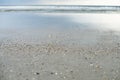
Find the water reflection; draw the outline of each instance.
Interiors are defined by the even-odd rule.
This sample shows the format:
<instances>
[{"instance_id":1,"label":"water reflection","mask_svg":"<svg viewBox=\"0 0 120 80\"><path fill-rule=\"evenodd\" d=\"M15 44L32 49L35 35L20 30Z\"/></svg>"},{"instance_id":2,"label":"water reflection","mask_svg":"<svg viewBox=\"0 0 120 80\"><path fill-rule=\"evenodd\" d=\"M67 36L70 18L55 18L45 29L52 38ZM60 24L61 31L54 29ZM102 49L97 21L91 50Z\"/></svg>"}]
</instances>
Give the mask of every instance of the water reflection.
<instances>
[{"instance_id":1,"label":"water reflection","mask_svg":"<svg viewBox=\"0 0 120 80\"><path fill-rule=\"evenodd\" d=\"M70 20L69 16L63 15L57 15L49 14L33 13L25 13L23 12L19 13L12 12L8 13L0 13L0 18L1 16L0 23L1 21L0 29L0 33L2 37L3 37L3 36L8 38L9 35L9 38L22 36L22 37L26 38L27 35L28 41L30 37L38 38L39 36L40 40L44 38L50 34L55 34L61 32L66 32L66 29L68 32L68 30L77 25L79 25L79 24Z\"/></svg>"},{"instance_id":2,"label":"water reflection","mask_svg":"<svg viewBox=\"0 0 120 80\"><path fill-rule=\"evenodd\" d=\"M50 13L31 13L23 12L19 13L13 12L9 12L11 13L0 13L0 19L1 17L0 22L1 22L0 29L3 28L11 29L11 28L15 29L16 28L42 28L40 27L45 28L50 28L54 27L55 29L55 27L61 29L59 28L63 28L66 29L64 28L77 27L75 26L80 27L91 27L95 26L97 28L107 28L116 30L120 27L117 27L120 25L119 20L120 22L120 15L118 14L88 14L90 13L86 14L66 14L68 13L64 14L65 13L61 14L57 13L56 14L52 13L48 14Z\"/></svg>"},{"instance_id":3,"label":"water reflection","mask_svg":"<svg viewBox=\"0 0 120 80\"><path fill-rule=\"evenodd\" d=\"M120 26L119 28L120 24L119 22L120 20L120 14L114 14L110 13L112 14L83 14L78 16L80 17L74 16L73 15L71 19L75 21L75 22L88 24L89 26L93 26L94 28L98 28L102 30L109 29L107 30L120 31Z\"/></svg>"},{"instance_id":4,"label":"water reflection","mask_svg":"<svg viewBox=\"0 0 120 80\"><path fill-rule=\"evenodd\" d=\"M69 27L73 25L73 26L77 24L77 23L71 21L68 16L62 15L49 15L45 14L47 15L42 14L28 13L1 13L0 18L1 16L0 22L2 22L1 26L0 27L1 28L19 28L17 27L22 28L28 27L31 28L38 28L39 26L39 28L43 27L41 28L48 27L46 28L53 27L61 28L65 27L63 28Z\"/></svg>"},{"instance_id":5,"label":"water reflection","mask_svg":"<svg viewBox=\"0 0 120 80\"><path fill-rule=\"evenodd\" d=\"M118 14L81 14L71 14L63 13L65 14L55 13L57 14L51 13L36 13L30 12L32 13L22 12L18 12L20 13L14 12L6 13L0 13L0 23L1 21L0 28L0 34L1 38L6 37L8 38L8 35L10 39L16 37L20 39L20 37L24 37L24 39L30 40L34 40L34 42L44 40L48 40L48 41L52 40L47 38L50 36L55 36L51 39L63 41L62 39L64 39L64 42L70 44L68 43L73 41L73 42L78 44L77 41L82 41L80 42L85 43L87 42L92 43L96 41L98 35L95 31L100 30L98 31L104 30L108 30L119 31L120 29L119 30L120 22L119 24L120 19L120 15ZM93 31L95 32L91 31L89 30L95 30ZM55 37L57 36L58 38Z\"/></svg>"}]
</instances>

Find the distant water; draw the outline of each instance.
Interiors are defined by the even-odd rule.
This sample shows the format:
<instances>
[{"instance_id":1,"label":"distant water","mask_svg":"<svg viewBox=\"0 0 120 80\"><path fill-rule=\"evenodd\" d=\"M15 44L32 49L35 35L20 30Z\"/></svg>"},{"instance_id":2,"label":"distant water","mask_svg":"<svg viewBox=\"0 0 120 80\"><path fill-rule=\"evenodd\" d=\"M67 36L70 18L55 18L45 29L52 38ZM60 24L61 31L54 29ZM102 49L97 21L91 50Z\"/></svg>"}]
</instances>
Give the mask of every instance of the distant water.
<instances>
[{"instance_id":1,"label":"distant water","mask_svg":"<svg viewBox=\"0 0 120 80\"><path fill-rule=\"evenodd\" d=\"M120 19L119 8L117 5L116 7L114 6L89 6L1 6L0 9L1 10L0 15L0 42L4 41L5 39L6 41L10 40L14 42L36 43L38 44L39 43L46 42L50 43L53 42L63 44L72 45L73 42L76 45L91 45L96 44L99 38L97 38L101 35L100 32L105 30L120 31ZM112 12L118 12L114 14ZM106 13L106 12L110 12L111 13Z\"/></svg>"},{"instance_id":2,"label":"distant water","mask_svg":"<svg viewBox=\"0 0 120 80\"><path fill-rule=\"evenodd\" d=\"M61 13L70 13L68 12L73 13L100 13L113 12L117 13L120 12L120 6L93 6L85 5L87 6L75 5L40 5L38 6L0 6L0 12L4 12L17 11L27 11L25 12L30 11L42 12L45 13L43 12L50 13L58 13L56 12Z\"/></svg>"}]
</instances>

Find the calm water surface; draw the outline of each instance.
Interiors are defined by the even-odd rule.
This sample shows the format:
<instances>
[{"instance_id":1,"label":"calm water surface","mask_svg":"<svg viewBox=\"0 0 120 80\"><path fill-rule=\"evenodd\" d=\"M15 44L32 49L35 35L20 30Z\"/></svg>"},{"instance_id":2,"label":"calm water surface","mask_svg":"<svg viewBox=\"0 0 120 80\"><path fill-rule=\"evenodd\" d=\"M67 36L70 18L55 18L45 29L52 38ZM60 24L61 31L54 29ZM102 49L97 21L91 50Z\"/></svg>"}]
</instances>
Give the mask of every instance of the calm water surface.
<instances>
[{"instance_id":1,"label":"calm water surface","mask_svg":"<svg viewBox=\"0 0 120 80\"><path fill-rule=\"evenodd\" d=\"M116 27L120 25L119 23L120 19L120 15L118 14L108 14L100 13L102 14L96 13L97 14L91 13L83 13L85 14L79 13L75 14L69 13L45 13L29 12L8 12L4 13L0 13L0 19L1 17L0 22L1 22L0 26L0 29L8 29L8 30L20 28L24 28L28 29L26 30L34 28L35 29L51 28L55 28L60 30L60 29L64 30L69 28L69 30L72 26L72 28L77 27L82 28L95 27L96 25L96 28L101 28L101 27L105 28L107 27L112 29L113 26ZM110 25L109 27L107 26Z\"/></svg>"},{"instance_id":2,"label":"calm water surface","mask_svg":"<svg viewBox=\"0 0 120 80\"><path fill-rule=\"evenodd\" d=\"M12 38L16 37L20 38L24 36L24 39L33 40L37 41L35 40L41 41L39 40L48 40L48 37L50 37L54 36L52 39L58 40L62 38L71 37L66 40L67 41L83 41L83 42L87 40L87 42L92 41L90 42L95 42L96 38L97 35L98 37L97 31L108 30L118 31L120 30L119 26L120 26L119 20L120 22L120 15L118 14L109 14L89 13L83 13L85 14L79 13L75 14L69 13L48 13L30 12L6 12L4 13L0 13L0 35L1 39L8 38ZM58 37L60 38L56 38L56 36ZM95 31L92 31L93 30Z\"/></svg>"}]
</instances>

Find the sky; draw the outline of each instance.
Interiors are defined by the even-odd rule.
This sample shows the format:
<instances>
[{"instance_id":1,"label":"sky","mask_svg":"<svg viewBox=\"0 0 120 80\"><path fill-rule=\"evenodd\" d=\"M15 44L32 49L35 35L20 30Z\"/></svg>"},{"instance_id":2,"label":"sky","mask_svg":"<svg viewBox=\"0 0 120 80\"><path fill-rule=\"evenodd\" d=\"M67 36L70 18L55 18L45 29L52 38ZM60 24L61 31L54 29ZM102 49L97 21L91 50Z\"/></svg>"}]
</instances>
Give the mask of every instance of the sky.
<instances>
[{"instance_id":1,"label":"sky","mask_svg":"<svg viewBox=\"0 0 120 80\"><path fill-rule=\"evenodd\" d=\"M53 5L51 4L56 5L120 5L120 0L0 0L0 5L47 5L48 4Z\"/></svg>"}]
</instances>

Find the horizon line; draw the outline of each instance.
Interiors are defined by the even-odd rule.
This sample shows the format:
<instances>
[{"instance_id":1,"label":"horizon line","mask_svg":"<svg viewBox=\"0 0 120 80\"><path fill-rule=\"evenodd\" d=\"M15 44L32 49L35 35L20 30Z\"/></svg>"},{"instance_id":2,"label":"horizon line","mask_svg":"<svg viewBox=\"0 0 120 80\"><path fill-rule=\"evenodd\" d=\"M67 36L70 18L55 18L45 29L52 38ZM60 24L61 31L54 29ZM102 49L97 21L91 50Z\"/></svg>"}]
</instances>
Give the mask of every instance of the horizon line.
<instances>
[{"instance_id":1,"label":"horizon line","mask_svg":"<svg viewBox=\"0 0 120 80\"><path fill-rule=\"evenodd\" d=\"M43 5L45 4L41 5L0 5L1 6L89 6L87 7L92 6L90 7L94 6L103 7L101 6L106 7L120 7L120 5L53 5L49 4L51 5L45 5L47 4Z\"/></svg>"}]
</instances>

